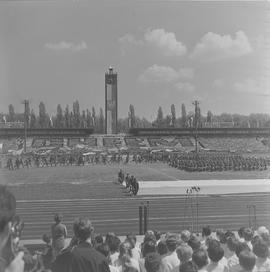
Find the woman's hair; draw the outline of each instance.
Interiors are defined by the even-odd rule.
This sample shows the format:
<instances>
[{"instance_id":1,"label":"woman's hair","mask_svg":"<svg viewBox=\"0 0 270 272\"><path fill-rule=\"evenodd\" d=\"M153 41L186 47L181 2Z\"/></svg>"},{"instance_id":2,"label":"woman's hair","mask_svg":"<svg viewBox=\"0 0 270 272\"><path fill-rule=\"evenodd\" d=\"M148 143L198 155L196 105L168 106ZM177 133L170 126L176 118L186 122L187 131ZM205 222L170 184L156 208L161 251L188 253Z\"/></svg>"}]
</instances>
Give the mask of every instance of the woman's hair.
<instances>
[{"instance_id":1,"label":"woman's hair","mask_svg":"<svg viewBox=\"0 0 270 272\"><path fill-rule=\"evenodd\" d=\"M75 235L80 241L84 241L90 238L91 234L93 230L93 228L90 220L86 218L79 218L77 219L76 219L73 225L73 230Z\"/></svg>"}]
</instances>

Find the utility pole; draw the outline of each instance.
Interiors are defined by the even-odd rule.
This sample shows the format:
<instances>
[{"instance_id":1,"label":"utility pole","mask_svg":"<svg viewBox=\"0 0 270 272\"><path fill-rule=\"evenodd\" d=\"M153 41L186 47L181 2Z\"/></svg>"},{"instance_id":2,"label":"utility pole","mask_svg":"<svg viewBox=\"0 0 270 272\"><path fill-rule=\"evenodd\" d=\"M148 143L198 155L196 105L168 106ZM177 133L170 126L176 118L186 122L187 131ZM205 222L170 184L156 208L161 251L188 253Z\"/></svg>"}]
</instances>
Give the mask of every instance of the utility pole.
<instances>
[{"instance_id":1,"label":"utility pole","mask_svg":"<svg viewBox=\"0 0 270 272\"><path fill-rule=\"evenodd\" d=\"M192 103L195 107L195 117L194 115L195 121L195 149L197 155L198 152L198 120L199 122L198 117L198 108L199 102L196 100Z\"/></svg>"},{"instance_id":2,"label":"utility pole","mask_svg":"<svg viewBox=\"0 0 270 272\"><path fill-rule=\"evenodd\" d=\"M28 111L27 113L29 106L29 100L25 100L22 102L24 105L24 151L26 154L26 145L27 133L28 117Z\"/></svg>"}]
</instances>

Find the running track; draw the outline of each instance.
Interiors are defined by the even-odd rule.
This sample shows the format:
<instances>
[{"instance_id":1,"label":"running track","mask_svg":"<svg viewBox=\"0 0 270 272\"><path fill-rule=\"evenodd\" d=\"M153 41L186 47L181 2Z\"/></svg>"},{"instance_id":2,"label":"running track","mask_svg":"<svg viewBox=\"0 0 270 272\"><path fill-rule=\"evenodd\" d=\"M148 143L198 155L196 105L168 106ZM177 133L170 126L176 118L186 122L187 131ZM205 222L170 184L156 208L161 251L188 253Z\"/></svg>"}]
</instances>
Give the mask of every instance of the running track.
<instances>
[{"instance_id":1,"label":"running track","mask_svg":"<svg viewBox=\"0 0 270 272\"><path fill-rule=\"evenodd\" d=\"M22 239L40 239L43 233L50 233L50 226L55 212L61 212L64 217L64 222L68 228L69 238L72 234L72 224L75 218L81 216L86 216L90 218L97 233L104 234L108 232L114 232L118 235L124 235L130 232L138 233L138 206L143 202L149 201L150 207L149 229L156 229L162 231L178 232L185 227L191 226L191 210L190 201L185 205L186 200L185 196L159 197L131 197L103 199L84 199L56 200L18 201L17 206L17 213L25 223L25 227ZM213 229L220 228L236 230L243 226L249 226L249 218L247 205L256 205L256 209L257 225L264 225L270 228L270 193L251 194L199 196L198 200L199 206L199 229L204 225L210 225ZM196 215L196 204L192 210ZM194 228L196 232L196 218L194 221ZM192 203L196 203L195 197ZM185 222L185 218L189 223Z\"/></svg>"}]
</instances>

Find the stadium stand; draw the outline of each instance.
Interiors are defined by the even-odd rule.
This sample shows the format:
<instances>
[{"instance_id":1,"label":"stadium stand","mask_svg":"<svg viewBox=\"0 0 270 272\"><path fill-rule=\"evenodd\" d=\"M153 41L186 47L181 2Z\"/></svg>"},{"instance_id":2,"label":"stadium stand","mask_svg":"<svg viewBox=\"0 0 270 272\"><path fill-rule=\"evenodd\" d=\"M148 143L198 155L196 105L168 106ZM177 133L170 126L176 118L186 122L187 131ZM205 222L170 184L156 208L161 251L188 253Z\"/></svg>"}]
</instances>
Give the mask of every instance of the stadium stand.
<instances>
[{"instance_id":1,"label":"stadium stand","mask_svg":"<svg viewBox=\"0 0 270 272\"><path fill-rule=\"evenodd\" d=\"M198 141L201 147L213 150L221 150L245 152L262 152L266 151L266 149L262 142L256 139L256 137L199 137Z\"/></svg>"},{"instance_id":2,"label":"stadium stand","mask_svg":"<svg viewBox=\"0 0 270 272\"><path fill-rule=\"evenodd\" d=\"M116 148L114 147L120 148L122 145L122 141L120 137L103 137L103 146L109 148Z\"/></svg>"},{"instance_id":3,"label":"stadium stand","mask_svg":"<svg viewBox=\"0 0 270 272\"><path fill-rule=\"evenodd\" d=\"M85 144L88 146L92 147L96 147L97 145L97 139L94 137L89 137L85 139Z\"/></svg>"},{"instance_id":4,"label":"stadium stand","mask_svg":"<svg viewBox=\"0 0 270 272\"><path fill-rule=\"evenodd\" d=\"M147 139L139 137L125 137L125 142L127 147L135 148L136 147L148 147L150 146L148 141L147 140Z\"/></svg>"}]
</instances>

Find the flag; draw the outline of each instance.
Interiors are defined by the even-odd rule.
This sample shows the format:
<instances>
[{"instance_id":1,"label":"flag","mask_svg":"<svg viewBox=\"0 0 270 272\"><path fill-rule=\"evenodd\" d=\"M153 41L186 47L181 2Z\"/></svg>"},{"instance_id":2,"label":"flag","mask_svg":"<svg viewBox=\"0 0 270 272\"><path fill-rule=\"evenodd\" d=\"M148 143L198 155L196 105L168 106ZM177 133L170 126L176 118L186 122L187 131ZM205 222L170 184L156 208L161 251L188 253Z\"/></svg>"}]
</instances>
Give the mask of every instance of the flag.
<instances>
[{"instance_id":1,"label":"flag","mask_svg":"<svg viewBox=\"0 0 270 272\"><path fill-rule=\"evenodd\" d=\"M8 122L6 120L6 116L4 114L3 119L4 123Z\"/></svg>"}]
</instances>

